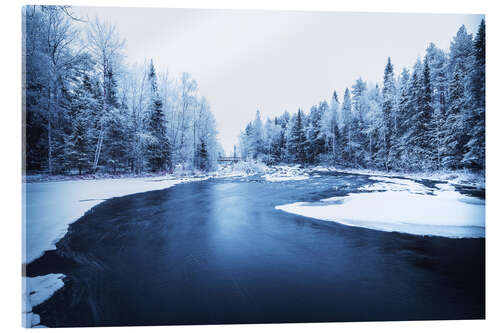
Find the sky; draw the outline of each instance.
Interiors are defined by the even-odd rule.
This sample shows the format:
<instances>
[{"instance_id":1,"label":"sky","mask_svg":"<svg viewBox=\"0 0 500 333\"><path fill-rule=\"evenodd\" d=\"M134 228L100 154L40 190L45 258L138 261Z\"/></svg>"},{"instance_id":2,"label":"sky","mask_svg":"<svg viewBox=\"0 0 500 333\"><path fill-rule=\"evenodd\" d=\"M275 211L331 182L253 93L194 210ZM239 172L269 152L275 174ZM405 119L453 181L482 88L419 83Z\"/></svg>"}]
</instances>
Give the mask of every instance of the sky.
<instances>
[{"instance_id":1,"label":"sky","mask_svg":"<svg viewBox=\"0 0 500 333\"><path fill-rule=\"evenodd\" d=\"M450 41L463 23L469 33L475 33L483 15L447 14L402 14L325 12L194 9L74 7L75 14L93 20L97 15L101 21L115 25L122 38L126 39L126 60L129 64L142 63L147 59L152 59L159 70L168 70L170 74L177 75L188 71L198 83L199 93L207 98L217 122L218 138L227 154L231 153L238 136L248 122L254 119L256 110L260 110L263 117L279 116L285 110L296 112L298 108L308 111L310 107L324 100L329 101L335 89L341 98L347 86L351 87L357 78L374 83L382 82L385 64L390 55L397 75L405 67L411 68L418 57L423 57L430 42L445 50L449 49Z\"/></svg>"}]
</instances>

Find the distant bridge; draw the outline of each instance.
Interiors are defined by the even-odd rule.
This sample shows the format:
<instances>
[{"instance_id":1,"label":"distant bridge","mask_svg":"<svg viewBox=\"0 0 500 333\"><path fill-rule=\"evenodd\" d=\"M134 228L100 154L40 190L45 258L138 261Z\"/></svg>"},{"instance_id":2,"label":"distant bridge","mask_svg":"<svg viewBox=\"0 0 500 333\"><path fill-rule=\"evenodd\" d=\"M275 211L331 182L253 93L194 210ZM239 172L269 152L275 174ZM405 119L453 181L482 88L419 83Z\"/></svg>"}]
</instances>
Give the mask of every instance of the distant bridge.
<instances>
[{"instance_id":1,"label":"distant bridge","mask_svg":"<svg viewBox=\"0 0 500 333\"><path fill-rule=\"evenodd\" d=\"M228 157L220 156L217 160L218 162L227 163L236 163L243 160L241 157Z\"/></svg>"}]
</instances>

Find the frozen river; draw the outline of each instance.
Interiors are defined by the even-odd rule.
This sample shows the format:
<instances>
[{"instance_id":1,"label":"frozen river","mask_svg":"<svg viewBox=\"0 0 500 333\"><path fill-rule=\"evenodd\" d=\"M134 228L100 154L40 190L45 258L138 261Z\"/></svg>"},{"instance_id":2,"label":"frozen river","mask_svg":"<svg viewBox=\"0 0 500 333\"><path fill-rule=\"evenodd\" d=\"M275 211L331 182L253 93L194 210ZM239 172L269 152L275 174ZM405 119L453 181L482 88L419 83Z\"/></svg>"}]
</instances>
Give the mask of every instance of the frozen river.
<instances>
[{"instance_id":1,"label":"frozen river","mask_svg":"<svg viewBox=\"0 0 500 333\"><path fill-rule=\"evenodd\" d=\"M67 234L57 243L57 247L29 265L26 273L31 277L52 274L64 274L64 285L50 299L33 309L41 318L41 324L49 326L93 326L343 321L485 318L485 255L484 220L458 225L460 237L467 237L468 228L473 231L472 238L429 237L402 230L381 231L368 212L362 212L363 224L347 223L353 216L351 210L342 211L336 206L336 214L343 214L344 221L333 222L324 207L346 204L338 199L388 190L380 187L381 180L374 177L336 173L316 173L298 180L270 182L259 176L245 178L215 179L181 184L165 189L106 200L70 226ZM476 215L477 206L484 210L484 192L458 187L454 201L468 205L461 208ZM440 196L441 185L430 182L414 182L403 195ZM309 211L313 206L321 207L321 211ZM398 181L395 187L409 185ZM391 181L385 180L392 191ZM399 206L397 200L389 205Z\"/></svg>"}]
</instances>

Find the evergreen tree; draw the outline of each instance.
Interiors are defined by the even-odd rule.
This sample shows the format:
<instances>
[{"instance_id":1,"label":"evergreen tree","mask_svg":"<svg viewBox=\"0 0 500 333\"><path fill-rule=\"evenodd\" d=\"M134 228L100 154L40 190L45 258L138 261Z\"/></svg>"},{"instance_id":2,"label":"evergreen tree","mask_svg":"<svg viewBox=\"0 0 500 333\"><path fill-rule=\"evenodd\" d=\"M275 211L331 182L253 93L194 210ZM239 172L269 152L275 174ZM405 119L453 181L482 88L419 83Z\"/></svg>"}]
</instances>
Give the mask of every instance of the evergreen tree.
<instances>
[{"instance_id":1,"label":"evergreen tree","mask_svg":"<svg viewBox=\"0 0 500 333\"><path fill-rule=\"evenodd\" d=\"M171 158L170 143L167 134L167 122L164 111L163 103L158 94L157 81L155 69L152 60L151 62L148 76L151 92L151 97L149 113L150 117L149 122L149 130L151 137L151 139L148 146L150 167L153 172L160 171L164 171L171 168Z\"/></svg>"},{"instance_id":2,"label":"evergreen tree","mask_svg":"<svg viewBox=\"0 0 500 333\"><path fill-rule=\"evenodd\" d=\"M341 158L343 162L347 165L352 166L352 137L351 139L352 127L351 117L352 107L351 102L350 93L348 88L346 88L343 101L341 112L342 120L341 137L340 144L343 148L341 152Z\"/></svg>"},{"instance_id":3,"label":"evergreen tree","mask_svg":"<svg viewBox=\"0 0 500 333\"><path fill-rule=\"evenodd\" d=\"M483 170L485 169L485 50L486 46L485 31L485 23L483 18L480 24L477 34L474 40L474 66L471 76L471 87L472 107L471 116L467 119L471 133L470 137L466 145L466 152L462 160L463 164L469 168Z\"/></svg>"},{"instance_id":4,"label":"evergreen tree","mask_svg":"<svg viewBox=\"0 0 500 333\"><path fill-rule=\"evenodd\" d=\"M292 129L289 143L291 148L292 156L291 154L292 161L296 163L305 164L307 160L306 149L306 137L304 129L303 120L303 115L300 109L299 109L295 120Z\"/></svg>"},{"instance_id":5,"label":"evergreen tree","mask_svg":"<svg viewBox=\"0 0 500 333\"><path fill-rule=\"evenodd\" d=\"M93 105L92 89L89 76L84 74L83 81L76 87L71 99L71 123L72 125L71 132L65 143L64 153L65 169L70 170L75 168L78 170L79 176L90 168L92 155L89 138L88 127L88 122L91 110L87 109Z\"/></svg>"},{"instance_id":6,"label":"evergreen tree","mask_svg":"<svg viewBox=\"0 0 500 333\"><path fill-rule=\"evenodd\" d=\"M208 169L209 164L208 157L208 153L205 141L202 138L198 151L198 163L199 169L203 171L207 171Z\"/></svg>"},{"instance_id":7,"label":"evergreen tree","mask_svg":"<svg viewBox=\"0 0 500 333\"><path fill-rule=\"evenodd\" d=\"M389 56L384 72L384 79L382 93L383 126L381 129L382 141L379 146L379 150L381 154L379 158L383 161L383 167L387 170L391 169L394 161L390 160L392 146L395 141L394 132L395 132L394 125L394 118L395 88L393 67Z\"/></svg>"},{"instance_id":8,"label":"evergreen tree","mask_svg":"<svg viewBox=\"0 0 500 333\"><path fill-rule=\"evenodd\" d=\"M106 76L107 93L106 96L106 105L108 109L106 116L106 144L104 147L103 158L101 158L112 171L116 173L120 169L125 169L128 157L127 155L128 151L127 139L128 135L126 127L127 111L127 105L126 100L123 100L121 104L118 99L117 83L111 66L109 66L109 70Z\"/></svg>"},{"instance_id":9,"label":"evergreen tree","mask_svg":"<svg viewBox=\"0 0 500 333\"><path fill-rule=\"evenodd\" d=\"M366 156L365 148L367 147L368 141L366 138L365 122L366 115L368 111L368 105L366 97L366 93L367 87L365 82L360 77L352 87L352 130L351 137L352 141L353 159L354 166L359 167L357 166L365 167L365 154Z\"/></svg>"},{"instance_id":10,"label":"evergreen tree","mask_svg":"<svg viewBox=\"0 0 500 333\"><path fill-rule=\"evenodd\" d=\"M129 135L127 125L128 108L125 100L123 100L118 109L113 109L110 113L107 128L107 140L109 141L106 146L105 159L109 167L112 168L113 172L117 172L117 170L126 168L129 157L128 153L129 151Z\"/></svg>"},{"instance_id":11,"label":"evergreen tree","mask_svg":"<svg viewBox=\"0 0 500 333\"><path fill-rule=\"evenodd\" d=\"M393 167L399 170L403 170L407 168L407 134L411 124L410 85L410 71L404 67L398 81L398 87L399 85L398 94L399 96L395 114L395 121L398 125L395 128L395 140L391 152L391 159L393 162Z\"/></svg>"},{"instance_id":12,"label":"evergreen tree","mask_svg":"<svg viewBox=\"0 0 500 333\"><path fill-rule=\"evenodd\" d=\"M336 91L333 91L332 97L329 109L328 109L323 113L321 121L321 137L323 138L324 146L323 150L326 155L327 161L332 164L335 164L337 160L339 146L337 141L340 135L338 123L338 112L339 104L338 97Z\"/></svg>"},{"instance_id":13,"label":"evergreen tree","mask_svg":"<svg viewBox=\"0 0 500 333\"><path fill-rule=\"evenodd\" d=\"M460 162L462 158L462 148L465 140L462 132L463 114L463 109L465 101L462 72L458 66L455 71L454 77L450 87L450 101L446 116L446 129L444 142L445 146L442 162L444 167L451 169L456 169L460 167Z\"/></svg>"},{"instance_id":14,"label":"evergreen tree","mask_svg":"<svg viewBox=\"0 0 500 333\"><path fill-rule=\"evenodd\" d=\"M413 118L413 124L415 137L413 139L414 148L416 155L415 157L420 161L420 169L429 169L434 158L431 152L432 135L430 126L433 113L432 100L432 91L430 79L430 71L427 58L425 57L423 71L421 77L421 83L416 113Z\"/></svg>"},{"instance_id":15,"label":"evergreen tree","mask_svg":"<svg viewBox=\"0 0 500 333\"><path fill-rule=\"evenodd\" d=\"M328 110L328 105L326 101L322 101L318 106L313 106L310 113L309 117L308 138L308 144L307 159L309 163L314 164L319 163L320 159L320 155L324 153L325 143L325 139L321 132L321 120L323 116Z\"/></svg>"},{"instance_id":16,"label":"evergreen tree","mask_svg":"<svg viewBox=\"0 0 500 333\"><path fill-rule=\"evenodd\" d=\"M448 83L449 83L447 70L448 60L446 54L432 43L431 43L426 51L426 58L428 62L430 73L430 80L432 84L432 100L433 112L430 126L431 136L431 143L430 143L433 167L438 170L442 169L442 156L444 152L444 139L445 123L446 105L448 98Z\"/></svg>"}]
</instances>

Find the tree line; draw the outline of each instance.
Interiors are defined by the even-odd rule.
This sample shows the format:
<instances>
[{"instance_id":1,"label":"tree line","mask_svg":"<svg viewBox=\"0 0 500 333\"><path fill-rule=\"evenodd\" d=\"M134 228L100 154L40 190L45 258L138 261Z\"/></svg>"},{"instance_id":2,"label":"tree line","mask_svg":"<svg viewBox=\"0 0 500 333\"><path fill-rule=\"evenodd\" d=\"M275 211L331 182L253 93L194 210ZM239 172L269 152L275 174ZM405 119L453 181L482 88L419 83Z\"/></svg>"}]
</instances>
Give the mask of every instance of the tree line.
<instances>
[{"instance_id":1,"label":"tree line","mask_svg":"<svg viewBox=\"0 0 500 333\"><path fill-rule=\"evenodd\" d=\"M24 167L27 172L47 172L51 174L107 172L123 173L164 172L177 168L206 171L215 168L217 157L221 150L216 138L216 123L206 99L199 96L197 82L187 73L183 73L179 78L171 77L168 72L158 72L152 60L146 61L141 65L130 66L125 63L125 41L114 26L97 20L88 22L74 16L69 6L24 6L23 11L23 112L25 128L24 133Z\"/></svg>"},{"instance_id":2,"label":"tree line","mask_svg":"<svg viewBox=\"0 0 500 333\"><path fill-rule=\"evenodd\" d=\"M423 59L417 59L412 70L405 68L396 78L390 57L385 67L382 85L371 85L359 78L350 89L346 87L341 104L338 94L334 91L330 102L324 101L312 106L308 114L301 110L291 116L286 110L281 116L263 121L258 110L254 121L249 123L239 137L238 151L243 158L260 160L269 164L286 163L315 164L326 164L344 167L407 171L431 171L465 169L480 171L485 169L485 23L483 19L475 36L467 32L465 26L461 26L451 42L449 52L445 52L432 43L427 48Z\"/></svg>"}]
</instances>

